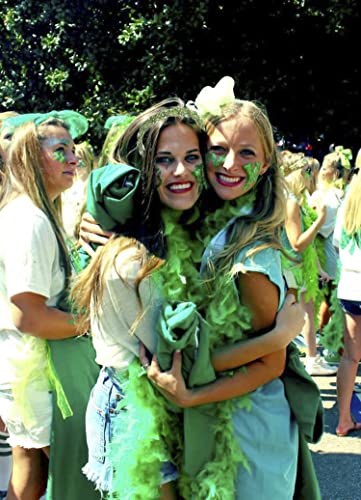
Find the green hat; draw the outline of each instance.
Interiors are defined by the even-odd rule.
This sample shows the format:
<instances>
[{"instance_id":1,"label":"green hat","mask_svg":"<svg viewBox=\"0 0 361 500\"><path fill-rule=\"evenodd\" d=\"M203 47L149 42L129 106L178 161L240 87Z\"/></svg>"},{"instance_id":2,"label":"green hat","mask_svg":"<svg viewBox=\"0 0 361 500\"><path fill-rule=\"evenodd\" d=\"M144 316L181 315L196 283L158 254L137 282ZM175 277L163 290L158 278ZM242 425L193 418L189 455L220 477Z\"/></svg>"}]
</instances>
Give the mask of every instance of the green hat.
<instances>
[{"instance_id":1,"label":"green hat","mask_svg":"<svg viewBox=\"0 0 361 500\"><path fill-rule=\"evenodd\" d=\"M3 128L9 126L15 128L19 127L19 126L29 122L34 122L37 126L49 119L54 118L64 121L68 127L70 136L74 139L83 134L88 130L88 120L81 114L71 110L54 111L54 110L47 113L34 113L22 114L6 119L3 124Z\"/></svg>"}]
</instances>

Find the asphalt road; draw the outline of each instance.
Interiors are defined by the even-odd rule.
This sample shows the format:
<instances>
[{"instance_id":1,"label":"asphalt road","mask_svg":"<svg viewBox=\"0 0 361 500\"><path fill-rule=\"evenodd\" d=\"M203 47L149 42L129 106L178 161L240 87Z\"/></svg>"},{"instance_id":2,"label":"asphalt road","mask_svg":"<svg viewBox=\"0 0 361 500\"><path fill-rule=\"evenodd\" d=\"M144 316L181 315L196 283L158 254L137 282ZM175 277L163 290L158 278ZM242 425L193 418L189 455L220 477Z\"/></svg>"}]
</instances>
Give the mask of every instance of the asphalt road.
<instances>
[{"instance_id":1,"label":"asphalt road","mask_svg":"<svg viewBox=\"0 0 361 500\"><path fill-rule=\"evenodd\" d=\"M319 443L310 446L320 485L322 500L361 500L361 431L350 435L346 437L339 437L335 434L335 430L338 420L337 405L336 382L336 376L329 376L325 377L313 377L320 388L323 404L325 411L325 428L323 436ZM361 382L361 366L360 364L357 380L357 382Z\"/></svg>"}]
</instances>

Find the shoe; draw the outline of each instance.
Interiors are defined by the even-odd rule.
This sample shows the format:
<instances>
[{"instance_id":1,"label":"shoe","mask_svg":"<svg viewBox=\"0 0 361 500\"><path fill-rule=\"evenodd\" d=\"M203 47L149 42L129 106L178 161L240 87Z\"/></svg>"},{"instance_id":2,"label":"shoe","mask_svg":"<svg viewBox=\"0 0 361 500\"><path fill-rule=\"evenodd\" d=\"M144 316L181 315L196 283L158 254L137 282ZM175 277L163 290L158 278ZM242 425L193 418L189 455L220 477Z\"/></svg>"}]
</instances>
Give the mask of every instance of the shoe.
<instances>
[{"instance_id":1,"label":"shoe","mask_svg":"<svg viewBox=\"0 0 361 500\"><path fill-rule=\"evenodd\" d=\"M341 357L340 353L336 351L332 351L327 349L324 349L322 355L323 353L323 358L326 362L331 363L339 363L341 359Z\"/></svg>"},{"instance_id":2,"label":"shoe","mask_svg":"<svg viewBox=\"0 0 361 500\"><path fill-rule=\"evenodd\" d=\"M353 425L354 426L350 428L346 431L344 432L340 432L337 428L336 431L336 435L339 437L345 437L349 434L355 432L357 432L361 430L361 422L355 422L354 420Z\"/></svg>"},{"instance_id":3,"label":"shoe","mask_svg":"<svg viewBox=\"0 0 361 500\"><path fill-rule=\"evenodd\" d=\"M333 367L326 362L320 355L313 358L309 357L306 359L305 368L309 375L314 376L329 376L337 374L337 367Z\"/></svg>"}]
</instances>

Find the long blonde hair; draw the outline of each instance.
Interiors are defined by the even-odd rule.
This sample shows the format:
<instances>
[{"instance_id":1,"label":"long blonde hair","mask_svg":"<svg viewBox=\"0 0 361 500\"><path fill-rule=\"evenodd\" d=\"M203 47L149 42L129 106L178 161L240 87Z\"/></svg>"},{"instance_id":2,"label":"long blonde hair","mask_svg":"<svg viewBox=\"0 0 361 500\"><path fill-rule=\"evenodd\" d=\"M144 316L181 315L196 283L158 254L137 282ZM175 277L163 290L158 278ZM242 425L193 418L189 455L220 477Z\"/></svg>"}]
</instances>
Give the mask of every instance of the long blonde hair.
<instances>
[{"instance_id":1,"label":"long blonde hair","mask_svg":"<svg viewBox=\"0 0 361 500\"><path fill-rule=\"evenodd\" d=\"M22 194L26 194L38 208L44 212L48 219L55 234L59 247L61 261L64 267L66 278L68 279L71 273L71 268L68 251L64 237L64 233L61 212L61 199L60 194L53 202L48 196L45 188L42 157L42 149L41 142L47 126L52 125L68 129L63 121L56 119L50 119L36 127L33 122L27 123L19 127L14 134L9 151L8 160L6 163L3 180L0 192L0 210L8 203L17 197Z\"/></svg>"},{"instance_id":2,"label":"long blonde hair","mask_svg":"<svg viewBox=\"0 0 361 500\"><path fill-rule=\"evenodd\" d=\"M74 278L70 293L70 299L77 314L77 328L79 333L88 330L90 327L91 316L96 317L100 312L103 299L104 288L108 272L114 268L118 276L125 284L131 286L121 277L121 270L117 266L116 260L120 253L129 249L135 249L131 257L127 262L139 262L139 268L134 281L134 285L140 313L142 312L142 305L139 293L139 287L142 280L148 276L162 265L164 261L159 258L149 254L144 246L138 241L133 238L122 236L113 236L104 246L100 246L90 261L89 265ZM136 325L132 325L131 331L134 331Z\"/></svg>"},{"instance_id":3,"label":"long blonde hair","mask_svg":"<svg viewBox=\"0 0 361 500\"><path fill-rule=\"evenodd\" d=\"M217 116L213 115L206 117L206 129L208 133L221 122L231 119L242 120L246 118L250 120L256 128L261 142L266 162L270 164L268 169L258 180L253 189L256 197L252 212L237 219L228 234L228 243L225 249L219 253L215 263L218 272L231 271L233 267L235 260L241 249L256 240L264 242L249 252L247 256L266 248L271 247L282 250L282 246L280 242L280 232L285 220L286 208L286 201L284 180L279 168L279 159L273 134L273 128L266 113L259 104L251 101L238 100L222 107L221 114Z\"/></svg>"},{"instance_id":4,"label":"long blonde hair","mask_svg":"<svg viewBox=\"0 0 361 500\"><path fill-rule=\"evenodd\" d=\"M344 219L343 224L345 230L347 234L352 235L361 229L361 174L359 173L354 175L350 183L348 191L346 196L343 215Z\"/></svg>"}]
</instances>

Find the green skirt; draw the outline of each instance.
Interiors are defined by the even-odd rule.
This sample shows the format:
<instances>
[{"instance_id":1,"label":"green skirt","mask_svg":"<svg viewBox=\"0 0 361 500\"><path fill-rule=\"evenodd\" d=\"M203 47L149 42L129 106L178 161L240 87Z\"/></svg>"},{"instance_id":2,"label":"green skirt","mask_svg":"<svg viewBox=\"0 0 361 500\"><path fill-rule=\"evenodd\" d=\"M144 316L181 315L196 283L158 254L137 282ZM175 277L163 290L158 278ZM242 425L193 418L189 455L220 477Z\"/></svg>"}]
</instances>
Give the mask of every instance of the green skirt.
<instances>
[{"instance_id":1,"label":"green skirt","mask_svg":"<svg viewBox=\"0 0 361 500\"><path fill-rule=\"evenodd\" d=\"M86 478L81 469L87 463L88 455L85 427L85 415L90 393L97 379L100 369L95 360L95 352L90 337L77 337L68 339L48 341L55 370L73 412L73 416L63 419L56 402L56 397L53 398L53 417L50 450L49 472L47 488L47 500L78 500L82 498L89 500L100 499L100 493L94 490L94 485Z\"/></svg>"}]
</instances>

